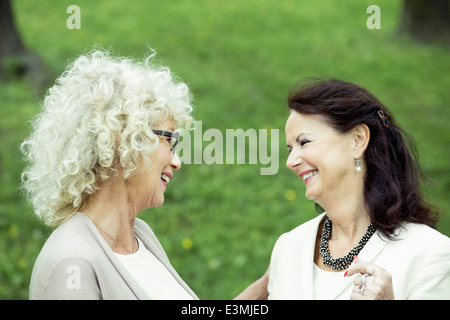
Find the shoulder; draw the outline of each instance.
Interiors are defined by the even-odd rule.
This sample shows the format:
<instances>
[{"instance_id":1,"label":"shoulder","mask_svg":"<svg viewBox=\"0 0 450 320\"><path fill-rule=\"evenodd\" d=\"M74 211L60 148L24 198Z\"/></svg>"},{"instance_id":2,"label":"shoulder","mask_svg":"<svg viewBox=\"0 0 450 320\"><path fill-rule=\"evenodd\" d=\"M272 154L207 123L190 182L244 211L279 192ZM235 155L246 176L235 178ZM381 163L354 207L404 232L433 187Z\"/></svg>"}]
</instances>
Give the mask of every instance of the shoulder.
<instances>
[{"instance_id":1,"label":"shoulder","mask_svg":"<svg viewBox=\"0 0 450 320\"><path fill-rule=\"evenodd\" d=\"M430 267L437 266L446 267L442 270L450 270L450 238L434 229L426 225L414 223L407 223L399 228L394 241L390 241L389 244L392 252L394 252L405 261L408 261L418 267L428 268Z\"/></svg>"},{"instance_id":2,"label":"shoulder","mask_svg":"<svg viewBox=\"0 0 450 320\"><path fill-rule=\"evenodd\" d=\"M406 223L398 229L395 235L396 241L392 241L395 246L398 242L399 247L402 245L414 247L416 249L422 248L428 251L439 250L450 251L450 238L434 229L428 226L422 224L412 223Z\"/></svg>"},{"instance_id":3,"label":"shoulder","mask_svg":"<svg viewBox=\"0 0 450 320\"><path fill-rule=\"evenodd\" d=\"M397 271L397 282L401 285L403 280L403 285L406 289L404 296L408 299L449 299L449 294L448 289L450 285L450 239L441 233L425 225L412 223L407 223L401 228L396 236L396 240L389 242L389 250L392 262L390 266L393 272Z\"/></svg>"},{"instance_id":4,"label":"shoulder","mask_svg":"<svg viewBox=\"0 0 450 320\"><path fill-rule=\"evenodd\" d=\"M378 257L377 260L385 259L384 263L392 268L403 268L400 266L409 265L410 270L416 269L417 270L427 265L434 265L439 260L446 264L450 264L450 239L446 236L431 227L422 224L412 223L405 223L394 232L392 240L387 241L379 235L382 240L375 242L383 248L383 254Z\"/></svg>"},{"instance_id":5,"label":"shoulder","mask_svg":"<svg viewBox=\"0 0 450 320\"><path fill-rule=\"evenodd\" d=\"M53 260L58 260L68 258L87 258L87 259L95 257L98 252L98 236L95 229L91 227L89 218L79 212L55 229L45 243L38 258L47 258Z\"/></svg>"},{"instance_id":6,"label":"shoulder","mask_svg":"<svg viewBox=\"0 0 450 320\"><path fill-rule=\"evenodd\" d=\"M46 266L59 264L62 260L74 260L78 259L87 261L94 260L99 257L99 253L102 249L99 239L101 237L97 230L94 226L90 219L83 214L77 213L68 220L59 226L54 230L46 241L36 261L36 265L45 264Z\"/></svg>"},{"instance_id":7,"label":"shoulder","mask_svg":"<svg viewBox=\"0 0 450 320\"><path fill-rule=\"evenodd\" d=\"M75 298L74 294L82 293L86 299L98 297L98 289L89 288L85 283L96 284L96 279L95 265L99 265L99 261L102 259L101 248L93 232L82 214L77 214L55 229L45 243L36 261L34 266L30 283L30 299L54 299ZM88 290L70 290L74 288L77 289L79 279L83 280L83 288Z\"/></svg>"},{"instance_id":8,"label":"shoulder","mask_svg":"<svg viewBox=\"0 0 450 320\"><path fill-rule=\"evenodd\" d=\"M322 214L298 226L292 230L281 235L277 240L273 248L271 256L271 264L278 261L295 259L294 257L307 255L313 251L318 228L325 214Z\"/></svg>"},{"instance_id":9,"label":"shoulder","mask_svg":"<svg viewBox=\"0 0 450 320\"><path fill-rule=\"evenodd\" d=\"M439 265L447 265L446 269L448 270L450 265L450 239L446 236L434 229L422 224L412 223L405 223L403 226L398 228L392 241L389 241L385 250L386 254L385 258L390 257L389 259L398 266L408 265L410 270L421 270L425 268L433 268Z\"/></svg>"},{"instance_id":10,"label":"shoulder","mask_svg":"<svg viewBox=\"0 0 450 320\"><path fill-rule=\"evenodd\" d=\"M270 264L270 271L268 291L270 295L269 299L305 299L305 289L308 283L312 279L304 276L312 272L312 259L314 255L315 240L317 235L318 228L325 214L322 214L298 226L292 230L281 235L276 242L271 255Z\"/></svg>"},{"instance_id":11,"label":"shoulder","mask_svg":"<svg viewBox=\"0 0 450 320\"><path fill-rule=\"evenodd\" d=\"M276 246L283 246L294 243L299 243L300 240L305 239L310 239L312 236L314 240L315 239L319 225L323 218L325 214L324 213L298 226L290 231L283 234L279 237L277 241Z\"/></svg>"},{"instance_id":12,"label":"shoulder","mask_svg":"<svg viewBox=\"0 0 450 320\"><path fill-rule=\"evenodd\" d=\"M407 263L418 268L428 265L436 265L437 262L444 263L450 267L450 238L434 229L426 225L414 223L405 223L403 226L398 228L392 241L389 241L386 250L391 256L395 256L399 259L398 263Z\"/></svg>"}]
</instances>

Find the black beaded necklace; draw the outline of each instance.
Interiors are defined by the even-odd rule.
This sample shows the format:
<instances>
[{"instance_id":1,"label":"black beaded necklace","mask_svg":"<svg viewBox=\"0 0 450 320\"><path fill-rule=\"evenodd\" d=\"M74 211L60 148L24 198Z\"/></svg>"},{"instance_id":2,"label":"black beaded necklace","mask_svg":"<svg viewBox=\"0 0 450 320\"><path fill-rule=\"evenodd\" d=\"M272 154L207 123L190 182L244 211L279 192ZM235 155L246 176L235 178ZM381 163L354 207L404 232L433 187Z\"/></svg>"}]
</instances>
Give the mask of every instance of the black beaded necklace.
<instances>
[{"instance_id":1,"label":"black beaded necklace","mask_svg":"<svg viewBox=\"0 0 450 320\"><path fill-rule=\"evenodd\" d=\"M321 236L320 246L319 251L323 259L323 264L329 266L335 270L344 270L352 263L354 256L358 255L359 253L375 232L376 230L371 223L370 223L366 232L361 239L356 247L351 250L346 256L339 258L332 258L329 251L328 243L331 233L332 224L330 219L325 214L325 220Z\"/></svg>"}]
</instances>

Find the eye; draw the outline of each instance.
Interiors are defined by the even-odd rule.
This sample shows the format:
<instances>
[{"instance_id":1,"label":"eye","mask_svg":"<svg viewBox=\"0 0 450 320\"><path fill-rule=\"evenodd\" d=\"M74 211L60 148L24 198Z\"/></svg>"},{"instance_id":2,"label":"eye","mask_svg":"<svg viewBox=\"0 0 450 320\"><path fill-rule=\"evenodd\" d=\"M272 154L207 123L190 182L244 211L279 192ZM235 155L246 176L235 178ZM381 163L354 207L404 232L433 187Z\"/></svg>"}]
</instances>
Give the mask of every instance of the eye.
<instances>
[{"instance_id":1,"label":"eye","mask_svg":"<svg viewBox=\"0 0 450 320\"><path fill-rule=\"evenodd\" d=\"M171 149L172 150L175 144L176 140L170 137L166 138L166 139Z\"/></svg>"},{"instance_id":2,"label":"eye","mask_svg":"<svg viewBox=\"0 0 450 320\"><path fill-rule=\"evenodd\" d=\"M300 146L302 146L302 147L311 141L307 140L301 140L300 142Z\"/></svg>"},{"instance_id":3,"label":"eye","mask_svg":"<svg viewBox=\"0 0 450 320\"><path fill-rule=\"evenodd\" d=\"M289 153L291 153L292 149L293 148L289 145L286 145L286 147Z\"/></svg>"}]
</instances>

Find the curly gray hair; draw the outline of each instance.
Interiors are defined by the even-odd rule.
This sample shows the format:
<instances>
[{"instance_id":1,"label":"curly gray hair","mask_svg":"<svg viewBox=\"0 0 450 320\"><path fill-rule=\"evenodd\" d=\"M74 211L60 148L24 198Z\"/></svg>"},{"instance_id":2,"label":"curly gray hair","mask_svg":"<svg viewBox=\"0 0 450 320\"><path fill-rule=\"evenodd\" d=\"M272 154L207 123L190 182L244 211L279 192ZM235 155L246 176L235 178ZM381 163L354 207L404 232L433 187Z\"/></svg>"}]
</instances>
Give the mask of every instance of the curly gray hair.
<instances>
[{"instance_id":1,"label":"curly gray hair","mask_svg":"<svg viewBox=\"0 0 450 320\"><path fill-rule=\"evenodd\" d=\"M171 120L176 129L182 128L189 129L192 122L191 96L186 84L176 81L168 68L150 66L149 61L151 57L144 62L136 62L127 58L113 58L105 49L81 56L70 64L45 97L42 112L34 118L31 135L21 144L22 151L29 163L22 175L22 187L37 216L50 226L56 226L66 220L79 209L87 197L97 190L100 182L104 181L121 171L125 179L135 172L138 164L143 155L149 155L157 148L159 140L151 129Z\"/></svg>"}]
</instances>

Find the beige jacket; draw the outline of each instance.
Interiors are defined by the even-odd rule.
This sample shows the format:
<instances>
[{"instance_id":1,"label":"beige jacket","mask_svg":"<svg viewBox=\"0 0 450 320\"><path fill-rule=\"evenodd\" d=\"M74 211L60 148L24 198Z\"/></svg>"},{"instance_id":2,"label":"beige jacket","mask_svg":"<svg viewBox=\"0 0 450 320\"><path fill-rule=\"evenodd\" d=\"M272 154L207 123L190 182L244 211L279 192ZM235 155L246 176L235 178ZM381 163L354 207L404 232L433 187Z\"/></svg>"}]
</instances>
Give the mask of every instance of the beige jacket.
<instances>
[{"instance_id":1,"label":"beige jacket","mask_svg":"<svg viewBox=\"0 0 450 320\"><path fill-rule=\"evenodd\" d=\"M37 259L33 270L30 285L30 299L151 299L122 265L90 219L82 213L77 213L54 231L46 242ZM196 295L180 277L172 266L162 246L149 226L143 220L135 219L135 234L143 243L147 249L153 253L172 274L180 284L194 299L198 299Z\"/></svg>"}]
</instances>

